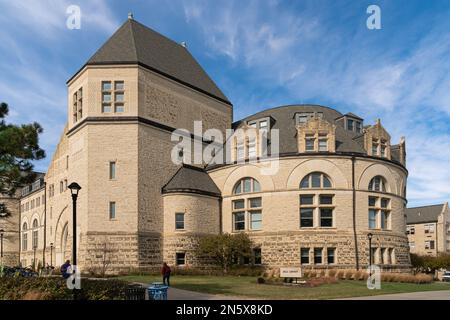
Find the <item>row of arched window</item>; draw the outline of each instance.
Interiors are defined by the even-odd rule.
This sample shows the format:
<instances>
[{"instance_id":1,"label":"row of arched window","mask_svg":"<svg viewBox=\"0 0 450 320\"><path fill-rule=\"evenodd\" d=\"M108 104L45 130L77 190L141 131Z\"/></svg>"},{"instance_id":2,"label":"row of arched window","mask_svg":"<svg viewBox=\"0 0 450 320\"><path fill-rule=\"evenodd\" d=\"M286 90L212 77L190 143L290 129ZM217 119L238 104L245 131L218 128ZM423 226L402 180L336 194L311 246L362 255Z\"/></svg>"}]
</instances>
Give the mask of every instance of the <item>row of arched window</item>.
<instances>
[{"instance_id":1,"label":"row of arched window","mask_svg":"<svg viewBox=\"0 0 450 320\"><path fill-rule=\"evenodd\" d=\"M38 246L38 232L39 224L37 219L34 219L32 225L32 249L37 248ZM24 222L22 226L22 251L24 251L28 250L28 226L27 222Z\"/></svg>"},{"instance_id":2,"label":"row of arched window","mask_svg":"<svg viewBox=\"0 0 450 320\"><path fill-rule=\"evenodd\" d=\"M330 178L325 174L321 172L314 172L309 174L302 179L300 183L300 189L319 188L332 188L332 183ZM260 183L255 179L250 177L246 177L239 180L236 184L233 189L233 194L237 195L245 193L257 192L261 191L260 188ZM376 176L371 179L368 186L368 190L371 191L386 192L386 181L384 177L380 176Z\"/></svg>"}]
</instances>

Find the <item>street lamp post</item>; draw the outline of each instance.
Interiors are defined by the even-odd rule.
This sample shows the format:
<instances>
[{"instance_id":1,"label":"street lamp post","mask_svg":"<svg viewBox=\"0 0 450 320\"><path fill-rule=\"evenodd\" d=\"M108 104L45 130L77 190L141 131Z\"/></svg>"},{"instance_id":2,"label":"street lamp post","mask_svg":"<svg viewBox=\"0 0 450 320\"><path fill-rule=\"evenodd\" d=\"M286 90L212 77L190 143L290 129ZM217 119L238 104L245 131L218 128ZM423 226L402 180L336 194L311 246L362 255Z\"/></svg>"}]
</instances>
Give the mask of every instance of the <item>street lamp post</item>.
<instances>
[{"instance_id":1,"label":"street lamp post","mask_svg":"<svg viewBox=\"0 0 450 320\"><path fill-rule=\"evenodd\" d=\"M52 263L53 261L53 256L52 258L53 252L53 243L50 243L51 256L50 259L50 267L53 267Z\"/></svg>"},{"instance_id":2,"label":"street lamp post","mask_svg":"<svg viewBox=\"0 0 450 320\"><path fill-rule=\"evenodd\" d=\"M1 238L0 243L1 241L0 249L1 265L3 262L3 242L4 230L2 229L0 229L0 240Z\"/></svg>"},{"instance_id":3,"label":"street lamp post","mask_svg":"<svg viewBox=\"0 0 450 320\"><path fill-rule=\"evenodd\" d=\"M34 253L33 262L33 267L34 271L38 270L35 268L37 267L36 264L36 254L37 246L35 246L37 245L33 246Z\"/></svg>"},{"instance_id":4,"label":"street lamp post","mask_svg":"<svg viewBox=\"0 0 450 320\"><path fill-rule=\"evenodd\" d=\"M372 249L371 243L373 235L372 233L368 233L367 237L369 241L369 275L371 278L372 270L372 252L371 247Z\"/></svg>"},{"instance_id":5,"label":"street lamp post","mask_svg":"<svg viewBox=\"0 0 450 320\"><path fill-rule=\"evenodd\" d=\"M74 276L72 282L75 286L75 275L76 271L75 272L77 262L76 257L76 239L77 235L76 230L76 205L78 194L81 188L80 185L75 182L72 182L68 187L71 191L72 200L73 206L73 239L72 260L72 271ZM74 286L73 292L74 298L74 300L76 300L76 290Z\"/></svg>"}]
</instances>

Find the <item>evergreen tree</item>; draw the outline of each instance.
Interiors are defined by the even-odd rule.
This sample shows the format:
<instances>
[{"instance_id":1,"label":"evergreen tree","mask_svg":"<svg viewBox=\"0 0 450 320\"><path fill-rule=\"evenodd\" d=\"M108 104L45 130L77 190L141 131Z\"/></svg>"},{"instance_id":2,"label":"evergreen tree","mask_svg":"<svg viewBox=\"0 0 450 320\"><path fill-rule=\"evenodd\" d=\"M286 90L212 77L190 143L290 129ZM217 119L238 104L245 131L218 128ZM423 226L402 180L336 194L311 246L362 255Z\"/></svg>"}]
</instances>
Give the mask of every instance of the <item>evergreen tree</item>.
<instances>
[{"instance_id":1,"label":"evergreen tree","mask_svg":"<svg viewBox=\"0 0 450 320\"><path fill-rule=\"evenodd\" d=\"M32 161L41 159L45 157L45 152L39 146L39 136L43 131L42 127L37 123L19 125L7 124L4 119L8 114L9 109L7 103L0 103L0 194L13 195L17 189L29 183L33 182L35 178Z\"/></svg>"}]
</instances>

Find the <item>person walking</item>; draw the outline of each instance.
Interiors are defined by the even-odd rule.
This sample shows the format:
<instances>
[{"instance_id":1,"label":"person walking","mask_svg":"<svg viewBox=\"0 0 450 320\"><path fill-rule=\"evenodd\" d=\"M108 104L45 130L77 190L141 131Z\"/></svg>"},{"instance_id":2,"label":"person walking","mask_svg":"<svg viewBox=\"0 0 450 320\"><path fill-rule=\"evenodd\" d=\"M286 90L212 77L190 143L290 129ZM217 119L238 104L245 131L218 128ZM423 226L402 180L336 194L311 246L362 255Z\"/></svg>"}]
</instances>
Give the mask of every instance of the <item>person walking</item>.
<instances>
[{"instance_id":1,"label":"person walking","mask_svg":"<svg viewBox=\"0 0 450 320\"><path fill-rule=\"evenodd\" d=\"M171 268L166 264L168 263L164 262L161 271L163 278L163 284L169 286L170 286L170 282ZM166 281L167 279L167 283Z\"/></svg>"}]
</instances>

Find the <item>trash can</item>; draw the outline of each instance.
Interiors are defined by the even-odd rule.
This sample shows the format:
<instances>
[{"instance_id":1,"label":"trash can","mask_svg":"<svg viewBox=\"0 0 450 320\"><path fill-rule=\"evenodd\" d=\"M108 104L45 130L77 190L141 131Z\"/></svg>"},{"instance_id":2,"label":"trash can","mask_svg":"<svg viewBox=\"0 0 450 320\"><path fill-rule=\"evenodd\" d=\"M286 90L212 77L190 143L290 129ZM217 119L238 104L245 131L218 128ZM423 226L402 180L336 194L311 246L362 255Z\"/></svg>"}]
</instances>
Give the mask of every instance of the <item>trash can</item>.
<instances>
[{"instance_id":1,"label":"trash can","mask_svg":"<svg viewBox=\"0 0 450 320\"><path fill-rule=\"evenodd\" d=\"M167 294L168 286L158 283L153 283L148 289L148 294L149 300L167 300Z\"/></svg>"},{"instance_id":2,"label":"trash can","mask_svg":"<svg viewBox=\"0 0 450 320\"><path fill-rule=\"evenodd\" d=\"M145 300L146 288L140 285L133 285L126 288L126 299L129 300Z\"/></svg>"}]
</instances>

